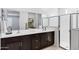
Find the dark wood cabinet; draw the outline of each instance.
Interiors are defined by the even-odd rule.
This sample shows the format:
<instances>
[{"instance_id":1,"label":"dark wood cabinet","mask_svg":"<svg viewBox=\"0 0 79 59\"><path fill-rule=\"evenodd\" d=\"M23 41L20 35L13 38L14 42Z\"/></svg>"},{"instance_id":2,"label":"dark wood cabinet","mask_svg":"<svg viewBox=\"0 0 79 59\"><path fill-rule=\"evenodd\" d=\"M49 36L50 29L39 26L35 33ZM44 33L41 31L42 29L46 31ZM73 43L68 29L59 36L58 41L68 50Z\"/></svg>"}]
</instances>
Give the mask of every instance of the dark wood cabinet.
<instances>
[{"instance_id":1,"label":"dark wood cabinet","mask_svg":"<svg viewBox=\"0 0 79 59\"><path fill-rule=\"evenodd\" d=\"M20 42L13 42L15 43L6 44L6 47L8 47L7 51L8 50L20 50L21 46L20 47Z\"/></svg>"},{"instance_id":2,"label":"dark wood cabinet","mask_svg":"<svg viewBox=\"0 0 79 59\"><path fill-rule=\"evenodd\" d=\"M31 50L31 36L22 36L22 39L20 44L21 46L21 50Z\"/></svg>"},{"instance_id":3,"label":"dark wood cabinet","mask_svg":"<svg viewBox=\"0 0 79 59\"><path fill-rule=\"evenodd\" d=\"M54 43L54 39L55 35L54 37L54 32L50 33L48 33L48 46L51 45L55 44Z\"/></svg>"},{"instance_id":4,"label":"dark wood cabinet","mask_svg":"<svg viewBox=\"0 0 79 59\"><path fill-rule=\"evenodd\" d=\"M40 41L41 45L41 48L43 48L47 46L48 44L48 34L46 33L42 33L44 34L40 34L41 42Z\"/></svg>"},{"instance_id":5,"label":"dark wood cabinet","mask_svg":"<svg viewBox=\"0 0 79 59\"><path fill-rule=\"evenodd\" d=\"M17 37L13 37L11 38L7 38L1 39L1 49L4 50L19 50L20 48L20 42L21 42L19 38Z\"/></svg>"},{"instance_id":6,"label":"dark wood cabinet","mask_svg":"<svg viewBox=\"0 0 79 59\"><path fill-rule=\"evenodd\" d=\"M54 32L49 32L51 33L44 33L40 35L41 39L41 48L47 47L47 46L55 44L54 43Z\"/></svg>"},{"instance_id":7,"label":"dark wood cabinet","mask_svg":"<svg viewBox=\"0 0 79 59\"><path fill-rule=\"evenodd\" d=\"M5 39L1 39L1 50L7 50L8 48L7 46L6 48L6 43L5 45L6 41Z\"/></svg>"},{"instance_id":8,"label":"dark wood cabinet","mask_svg":"<svg viewBox=\"0 0 79 59\"><path fill-rule=\"evenodd\" d=\"M30 36L22 36L18 37L13 37L9 38L1 39L1 44L2 50L30 50L31 48L31 41Z\"/></svg>"},{"instance_id":9,"label":"dark wood cabinet","mask_svg":"<svg viewBox=\"0 0 79 59\"><path fill-rule=\"evenodd\" d=\"M19 36L7 38L2 38L1 41L1 48L2 46L1 50L38 50L46 47L50 45L53 45L54 43L54 32L51 32L47 33L43 33L30 35Z\"/></svg>"},{"instance_id":10,"label":"dark wood cabinet","mask_svg":"<svg viewBox=\"0 0 79 59\"><path fill-rule=\"evenodd\" d=\"M40 38L39 34L35 34L37 35L32 35L31 40L32 38L32 50L36 50L40 49Z\"/></svg>"}]
</instances>

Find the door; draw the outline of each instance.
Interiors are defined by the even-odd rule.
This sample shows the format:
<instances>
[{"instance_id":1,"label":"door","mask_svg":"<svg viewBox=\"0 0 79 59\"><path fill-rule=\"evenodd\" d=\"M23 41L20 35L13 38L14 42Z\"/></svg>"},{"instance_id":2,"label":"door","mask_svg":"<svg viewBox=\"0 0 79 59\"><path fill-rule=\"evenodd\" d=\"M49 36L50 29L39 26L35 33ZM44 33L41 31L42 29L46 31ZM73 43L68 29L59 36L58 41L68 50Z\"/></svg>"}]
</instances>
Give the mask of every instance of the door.
<instances>
[{"instance_id":1,"label":"door","mask_svg":"<svg viewBox=\"0 0 79 59\"><path fill-rule=\"evenodd\" d=\"M70 15L63 15L65 16L60 16L60 47L67 49L70 49Z\"/></svg>"},{"instance_id":2,"label":"door","mask_svg":"<svg viewBox=\"0 0 79 59\"><path fill-rule=\"evenodd\" d=\"M20 42L16 42L12 43L6 44L7 49L10 50L20 50L21 46L20 48Z\"/></svg>"},{"instance_id":3,"label":"door","mask_svg":"<svg viewBox=\"0 0 79 59\"><path fill-rule=\"evenodd\" d=\"M43 48L47 46L48 46L48 33L43 33L40 35L41 39L41 48Z\"/></svg>"},{"instance_id":4,"label":"door","mask_svg":"<svg viewBox=\"0 0 79 59\"><path fill-rule=\"evenodd\" d=\"M31 50L31 36L22 36L21 39L22 37L21 44L21 50Z\"/></svg>"},{"instance_id":5,"label":"door","mask_svg":"<svg viewBox=\"0 0 79 59\"><path fill-rule=\"evenodd\" d=\"M5 50L20 50L21 46L20 44L21 42L19 38L20 37L10 37L12 38L7 38L1 39L1 46L2 48L0 49Z\"/></svg>"},{"instance_id":6,"label":"door","mask_svg":"<svg viewBox=\"0 0 79 59\"><path fill-rule=\"evenodd\" d=\"M32 49L35 50L39 50L40 48L40 38L39 34L35 34L37 35L32 35Z\"/></svg>"},{"instance_id":7,"label":"door","mask_svg":"<svg viewBox=\"0 0 79 59\"><path fill-rule=\"evenodd\" d=\"M48 33L48 45L53 45L54 43L54 32L50 33Z\"/></svg>"}]
</instances>

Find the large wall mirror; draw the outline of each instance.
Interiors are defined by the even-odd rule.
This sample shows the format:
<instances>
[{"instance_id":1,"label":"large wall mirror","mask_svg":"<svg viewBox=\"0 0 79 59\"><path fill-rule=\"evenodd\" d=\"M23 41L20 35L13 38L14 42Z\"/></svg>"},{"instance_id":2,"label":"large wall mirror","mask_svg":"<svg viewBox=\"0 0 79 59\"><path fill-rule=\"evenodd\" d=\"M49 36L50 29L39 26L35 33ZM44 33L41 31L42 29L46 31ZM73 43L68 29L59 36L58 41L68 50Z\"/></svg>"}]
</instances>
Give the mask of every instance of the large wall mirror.
<instances>
[{"instance_id":1,"label":"large wall mirror","mask_svg":"<svg viewBox=\"0 0 79 59\"><path fill-rule=\"evenodd\" d=\"M17 11L9 10L4 10L3 8L3 17L4 15L3 19L4 25L3 23L4 27L4 32L12 31L17 30L19 30L20 29L19 24L19 14L21 14Z\"/></svg>"},{"instance_id":2,"label":"large wall mirror","mask_svg":"<svg viewBox=\"0 0 79 59\"><path fill-rule=\"evenodd\" d=\"M8 11L7 14L7 27L10 27L11 25L12 29L13 30L18 30L19 28L19 12L13 11Z\"/></svg>"},{"instance_id":3,"label":"large wall mirror","mask_svg":"<svg viewBox=\"0 0 79 59\"><path fill-rule=\"evenodd\" d=\"M28 15L28 28L38 28L41 24L42 26L42 18L41 14L29 12Z\"/></svg>"}]
</instances>

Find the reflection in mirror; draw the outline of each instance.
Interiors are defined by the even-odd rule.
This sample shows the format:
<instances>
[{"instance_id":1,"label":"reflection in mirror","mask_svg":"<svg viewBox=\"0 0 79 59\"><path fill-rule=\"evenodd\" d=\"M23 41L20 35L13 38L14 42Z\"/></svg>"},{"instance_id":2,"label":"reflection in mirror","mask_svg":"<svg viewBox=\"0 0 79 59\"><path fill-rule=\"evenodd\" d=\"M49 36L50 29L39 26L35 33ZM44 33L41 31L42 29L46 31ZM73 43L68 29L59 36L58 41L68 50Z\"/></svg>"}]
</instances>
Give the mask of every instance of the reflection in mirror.
<instances>
[{"instance_id":1,"label":"reflection in mirror","mask_svg":"<svg viewBox=\"0 0 79 59\"><path fill-rule=\"evenodd\" d=\"M41 23L42 18L41 14L35 13L33 13L29 12L28 15L28 28L39 28L40 25L42 25L42 21Z\"/></svg>"},{"instance_id":2,"label":"reflection in mirror","mask_svg":"<svg viewBox=\"0 0 79 59\"><path fill-rule=\"evenodd\" d=\"M49 26L52 27L58 27L58 17L57 16L55 17L50 17L49 20Z\"/></svg>"},{"instance_id":3,"label":"reflection in mirror","mask_svg":"<svg viewBox=\"0 0 79 59\"><path fill-rule=\"evenodd\" d=\"M43 17L42 22L42 29L46 29L45 30L49 29L58 28L59 24L58 20L58 16L52 16L50 17Z\"/></svg>"},{"instance_id":4,"label":"reflection in mirror","mask_svg":"<svg viewBox=\"0 0 79 59\"><path fill-rule=\"evenodd\" d=\"M11 31L18 30L19 30L19 12L15 11L6 10L8 11L3 10L5 11L3 11L4 17L3 19L4 23L4 30L6 34L11 34L13 32Z\"/></svg>"},{"instance_id":5,"label":"reflection in mirror","mask_svg":"<svg viewBox=\"0 0 79 59\"><path fill-rule=\"evenodd\" d=\"M33 18L28 18L28 27L30 28L34 28L34 22Z\"/></svg>"},{"instance_id":6,"label":"reflection in mirror","mask_svg":"<svg viewBox=\"0 0 79 59\"><path fill-rule=\"evenodd\" d=\"M28 28L36 28L35 22L36 20L36 14L34 13L29 12L28 15Z\"/></svg>"},{"instance_id":7,"label":"reflection in mirror","mask_svg":"<svg viewBox=\"0 0 79 59\"><path fill-rule=\"evenodd\" d=\"M7 19L7 27L12 27L12 30L18 30L19 28L19 18L20 17L16 16L11 15L13 16L8 16Z\"/></svg>"},{"instance_id":8,"label":"reflection in mirror","mask_svg":"<svg viewBox=\"0 0 79 59\"><path fill-rule=\"evenodd\" d=\"M49 21L47 17L46 17L42 19L42 23L43 27L47 27L49 25L48 22Z\"/></svg>"},{"instance_id":9,"label":"reflection in mirror","mask_svg":"<svg viewBox=\"0 0 79 59\"><path fill-rule=\"evenodd\" d=\"M41 30L42 26L42 14L38 14L38 26Z\"/></svg>"}]
</instances>

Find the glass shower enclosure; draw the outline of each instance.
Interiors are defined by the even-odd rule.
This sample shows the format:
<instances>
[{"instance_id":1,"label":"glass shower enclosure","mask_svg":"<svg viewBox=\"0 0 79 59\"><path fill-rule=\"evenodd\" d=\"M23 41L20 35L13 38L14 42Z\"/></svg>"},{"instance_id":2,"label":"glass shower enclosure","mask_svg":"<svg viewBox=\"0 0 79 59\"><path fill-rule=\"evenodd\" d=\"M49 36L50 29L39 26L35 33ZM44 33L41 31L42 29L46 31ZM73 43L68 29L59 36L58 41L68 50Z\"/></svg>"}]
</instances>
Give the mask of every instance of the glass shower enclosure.
<instances>
[{"instance_id":1,"label":"glass shower enclosure","mask_svg":"<svg viewBox=\"0 0 79 59\"><path fill-rule=\"evenodd\" d=\"M75 44L73 43L72 42L72 38L71 40L72 36L72 30L74 29L78 29L79 27L79 13L71 13L73 14L68 14L61 16L60 17L60 47L65 48L63 49L71 50L72 44Z\"/></svg>"},{"instance_id":2,"label":"glass shower enclosure","mask_svg":"<svg viewBox=\"0 0 79 59\"><path fill-rule=\"evenodd\" d=\"M60 17L60 47L65 48L63 49L68 49L69 51L70 47L70 33L71 27L70 29L71 25L70 15L63 15L61 16Z\"/></svg>"}]
</instances>

